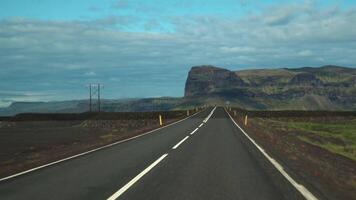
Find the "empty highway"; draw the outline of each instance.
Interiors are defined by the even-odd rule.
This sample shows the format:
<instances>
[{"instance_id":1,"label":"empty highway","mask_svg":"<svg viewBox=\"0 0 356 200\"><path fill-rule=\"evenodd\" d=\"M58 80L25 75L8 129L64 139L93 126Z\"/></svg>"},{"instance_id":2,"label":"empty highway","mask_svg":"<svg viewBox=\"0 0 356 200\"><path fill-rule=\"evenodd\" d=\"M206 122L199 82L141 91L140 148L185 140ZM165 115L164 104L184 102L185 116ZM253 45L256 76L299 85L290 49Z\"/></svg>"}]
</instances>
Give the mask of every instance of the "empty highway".
<instances>
[{"instance_id":1,"label":"empty highway","mask_svg":"<svg viewBox=\"0 0 356 200\"><path fill-rule=\"evenodd\" d=\"M163 199L207 200L212 199L271 199L275 200L286 199L288 195L279 190L269 176L267 171L262 168L255 157L251 154L241 140L243 133L232 121L226 111L222 108L211 108L203 111L187 119L137 138L72 159L0 182L0 199L12 200L33 199L37 200L46 199L56 200L71 199L101 200L128 199L158 200Z\"/></svg>"}]
</instances>

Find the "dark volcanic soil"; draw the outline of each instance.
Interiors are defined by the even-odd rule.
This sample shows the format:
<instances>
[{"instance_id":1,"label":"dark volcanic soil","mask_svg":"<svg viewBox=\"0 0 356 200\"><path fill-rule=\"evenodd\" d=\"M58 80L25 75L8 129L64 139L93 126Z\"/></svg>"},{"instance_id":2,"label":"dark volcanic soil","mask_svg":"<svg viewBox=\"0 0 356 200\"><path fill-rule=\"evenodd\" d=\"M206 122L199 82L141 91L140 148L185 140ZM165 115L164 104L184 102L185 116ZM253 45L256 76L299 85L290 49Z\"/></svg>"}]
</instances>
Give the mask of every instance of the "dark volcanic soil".
<instances>
[{"instance_id":1,"label":"dark volcanic soil","mask_svg":"<svg viewBox=\"0 0 356 200\"><path fill-rule=\"evenodd\" d=\"M160 113L156 112L136 113L112 113L83 115L81 114L23 114L0 122L0 177L3 177L57 160L117 141L125 139L148 131L159 127L158 115L162 114L165 124L184 118L186 115L186 111L175 111L173 112L166 112Z\"/></svg>"}]
</instances>

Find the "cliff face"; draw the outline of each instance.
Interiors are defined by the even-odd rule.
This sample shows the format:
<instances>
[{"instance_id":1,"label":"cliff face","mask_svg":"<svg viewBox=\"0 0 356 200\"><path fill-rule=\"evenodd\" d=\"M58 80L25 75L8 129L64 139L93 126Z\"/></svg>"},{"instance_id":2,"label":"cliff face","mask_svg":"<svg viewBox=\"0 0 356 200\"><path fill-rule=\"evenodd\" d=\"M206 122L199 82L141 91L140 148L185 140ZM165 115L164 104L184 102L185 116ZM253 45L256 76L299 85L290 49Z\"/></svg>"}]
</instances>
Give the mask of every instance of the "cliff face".
<instances>
[{"instance_id":1,"label":"cliff face","mask_svg":"<svg viewBox=\"0 0 356 200\"><path fill-rule=\"evenodd\" d=\"M194 66L189 72L185 87L185 97L190 98L211 99L215 101L222 102L228 101L235 105L253 109L273 109L271 110L286 109L319 110L356 110L356 69L336 66L325 66L317 68L303 67L305 68L295 68L247 70L233 72L228 70L211 66Z\"/></svg>"},{"instance_id":2,"label":"cliff face","mask_svg":"<svg viewBox=\"0 0 356 200\"><path fill-rule=\"evenodd\" d=\"M195 96L206 95L228 89L238 86L243 86L244 84L243 80L235 73L228 70L212 66L196 66L191 68L185 86L185 96L188 97Z\"/></svg>"},{"instance_id":3,"label":"cliff face","mask_svg":"<svg viewBox=\"0 0 356 200\"><path fill-rule=\"evenodd\" d=\"M309 73L303 73L305 72L298 74L293 77L289 82L289 84L294 85L312 86L319 86L323 84L324 83L313 74Z\"/></svg>"}]
</instances>

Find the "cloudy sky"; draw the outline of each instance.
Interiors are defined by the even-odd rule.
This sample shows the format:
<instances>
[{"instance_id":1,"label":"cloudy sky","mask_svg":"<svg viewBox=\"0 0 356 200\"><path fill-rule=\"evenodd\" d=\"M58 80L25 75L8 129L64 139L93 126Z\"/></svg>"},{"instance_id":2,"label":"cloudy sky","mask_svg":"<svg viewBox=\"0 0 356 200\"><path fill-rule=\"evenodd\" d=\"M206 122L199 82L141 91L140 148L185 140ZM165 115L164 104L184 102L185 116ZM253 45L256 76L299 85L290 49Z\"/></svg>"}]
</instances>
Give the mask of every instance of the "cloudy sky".
<instances>
[{"instance_id":1,"label":"cloudy sky","mask_svg":"<svg viewBox=\"0 0 356 200\"><path fill-rule=\"evenodd\" d=\"M356 0L302 0L298 1L264 0L140 0L0 0L0 106L5 106L14 101L44 101L86 98L88 92L87 84L100 82L104 85L103 96L107 98L139 97L182 96L187 73L192 65L210 64L228 68L234 70L269 67L273 68L280 67L317 66L331 64L356 67Z\"/></svg>"}]
</instances>

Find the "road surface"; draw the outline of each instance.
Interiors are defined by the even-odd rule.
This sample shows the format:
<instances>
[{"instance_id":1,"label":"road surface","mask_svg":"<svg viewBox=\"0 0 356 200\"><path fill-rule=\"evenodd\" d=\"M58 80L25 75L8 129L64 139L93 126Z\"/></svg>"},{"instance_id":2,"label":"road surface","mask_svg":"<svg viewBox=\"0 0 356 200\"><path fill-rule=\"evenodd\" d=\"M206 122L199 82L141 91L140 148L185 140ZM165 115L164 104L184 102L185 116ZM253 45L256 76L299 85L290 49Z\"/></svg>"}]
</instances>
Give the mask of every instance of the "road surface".
<instances>
[{"instance_id":1,"label":"road surface","mask_svg":"<svg viewBox=\"0 0 356 200\"><path fill-rule=\"evenodd\" d=\"M259 165L240 140L237 134L242 134L239 129L235 126L223 108L205 110L192 117L168 127L153 132L144 136L107 148L20 176L0 182L0 199L13 200L34 199L38 200L45 199L57 200L70 199L102 200L125 199L143 200L176 199L192 200L225 199L265 199L283 199L282 193L276 188L267 174Z\"/></svg>"}]
</instances>

